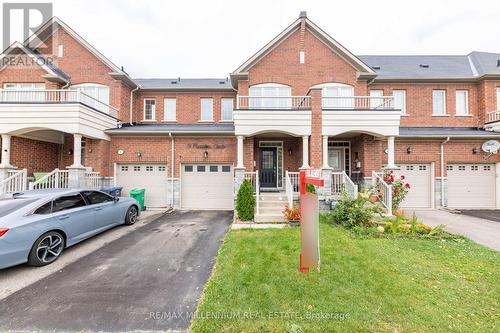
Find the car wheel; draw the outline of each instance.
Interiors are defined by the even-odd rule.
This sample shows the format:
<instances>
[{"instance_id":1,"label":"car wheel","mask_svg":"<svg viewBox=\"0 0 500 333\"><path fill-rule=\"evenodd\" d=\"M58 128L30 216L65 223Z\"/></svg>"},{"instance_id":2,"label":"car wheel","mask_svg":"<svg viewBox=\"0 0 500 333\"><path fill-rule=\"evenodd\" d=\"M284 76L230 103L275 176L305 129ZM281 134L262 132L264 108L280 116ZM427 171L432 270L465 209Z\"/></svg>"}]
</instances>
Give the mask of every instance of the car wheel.
<instances>
[{"instance_id":1,"label":"car wheel","mask_svg":"<svg viewBox=\"0 0 500 333\"><path fill-rule=\"evenodd\" d=\"M130 206L127 211L125 222L126 225L133 225L137 221L138 215L138 210L136 206Z\"/></svg>"},{"instance_id":2,"label":"car wheel","mask_svg":"<svg viewBox=\"0 0 500 333\"><path fill-rule=\"evenodd\" d=\"M55 261L60 255L62 253L65 246L65 241L63 235L60 233L55 231L51 231L44 234L37 239L34 244L29 254L28 259L28 264L32 266L42 266L47 265Z\"/></svg>"}]
</instances>

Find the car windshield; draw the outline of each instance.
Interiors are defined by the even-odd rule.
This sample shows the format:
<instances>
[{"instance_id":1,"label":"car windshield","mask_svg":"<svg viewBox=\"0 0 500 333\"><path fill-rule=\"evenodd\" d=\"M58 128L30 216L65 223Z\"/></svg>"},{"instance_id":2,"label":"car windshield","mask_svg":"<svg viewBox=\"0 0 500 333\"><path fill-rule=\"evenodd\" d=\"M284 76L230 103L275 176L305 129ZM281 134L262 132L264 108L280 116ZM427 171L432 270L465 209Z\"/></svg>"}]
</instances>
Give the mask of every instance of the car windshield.
<instances>
[{"instance_id":1,"label":"car windshield","mask_svg":"<svg viewBox=\"0 0 500 333\"><path fill-rule=\"evenodd\" d=\"M0 200L0 217L7 215L15 211L32 203L36 201L35 199L25 199L18 198L14 199L10 199Z\"/></svg>"}]
</instances>

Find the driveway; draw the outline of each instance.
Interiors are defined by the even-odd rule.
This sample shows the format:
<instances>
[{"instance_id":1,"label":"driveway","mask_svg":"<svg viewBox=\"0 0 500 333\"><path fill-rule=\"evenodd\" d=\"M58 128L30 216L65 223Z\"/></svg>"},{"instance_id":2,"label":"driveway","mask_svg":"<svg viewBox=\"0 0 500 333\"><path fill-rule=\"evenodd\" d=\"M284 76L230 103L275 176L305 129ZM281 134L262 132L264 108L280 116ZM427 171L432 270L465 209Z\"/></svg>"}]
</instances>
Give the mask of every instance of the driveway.
<instances>
[{"instance_id":1,"label":"driveway","mask_svg":"<svg viewBox=\"0 0 500 333\"><path fill-rule=\"evenodd\" d=\"M500 210L459 210L462 214L471 216L479 218L497 222L500 222Z\"/></svg>"},{"instance_id":2,"label":"driveway","mask_svg":"<svg viewBox=\"0 0 500 333\"><path fill-rule=\"evenodd\" d=\"M424 223L434 227L440 224L445 224L446 226L445 230L451 233L462 235L478 243L499 251L500 251L500 223L467 215L451 213L443 210L418 210L414 212ZM411 215L412 211L409 212Z\"/></svg>"},{"instance_id":3,"label":"driveway","mask_svg":"<svg viewBox=\"0 0 500 333\"><path fill-rule=\"evenodd\" d=\"M0 301L0 331L14 330L33 331L97 331L106 332L186 330L190 322L190 317L195 310L204 286L210 275L218 249L232 221L232 212L203 212L185 211L163 216L110 243L56 272Z\"/></svg>"}]
</instances>

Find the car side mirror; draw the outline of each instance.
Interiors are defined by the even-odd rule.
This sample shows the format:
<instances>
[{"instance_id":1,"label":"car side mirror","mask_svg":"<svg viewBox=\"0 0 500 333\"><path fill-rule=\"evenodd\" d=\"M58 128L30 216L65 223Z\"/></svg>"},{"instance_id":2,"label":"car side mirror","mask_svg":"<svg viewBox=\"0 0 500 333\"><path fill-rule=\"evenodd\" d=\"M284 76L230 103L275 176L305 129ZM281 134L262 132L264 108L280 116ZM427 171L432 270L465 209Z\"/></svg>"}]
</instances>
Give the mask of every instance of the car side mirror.
<instances>
[{"instance_id":1,"label":"car side mirror","mask_svg":"<svg viewBox=\"0 0 500 333\"><path fill-rule=\"evenodd\" d=\"M113 199L115 203L119 201L120 198L116 196L117 197L113 197Z\"/></svg>"}]
</instances>

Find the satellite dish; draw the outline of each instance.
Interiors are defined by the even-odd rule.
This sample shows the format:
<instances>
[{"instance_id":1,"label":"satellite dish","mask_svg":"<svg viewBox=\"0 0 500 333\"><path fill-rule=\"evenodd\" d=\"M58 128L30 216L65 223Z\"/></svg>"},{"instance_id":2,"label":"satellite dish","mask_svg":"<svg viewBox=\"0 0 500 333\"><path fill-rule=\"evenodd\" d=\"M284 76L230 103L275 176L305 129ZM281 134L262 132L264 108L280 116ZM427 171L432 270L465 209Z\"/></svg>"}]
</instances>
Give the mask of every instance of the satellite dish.
<instances>
[{"instance_id":1,"label":"satellite dish","mask_svg":"<svg viewBox=\"0 0 500 333\"><path fill-rule=\"evenodd\" d=\"M485 142L484 142L482 146L482 150L487 153L491 154L493 153L497 153L500 148L500 142L496 140L489 140Z\"/></svg>"}]
</instances>

